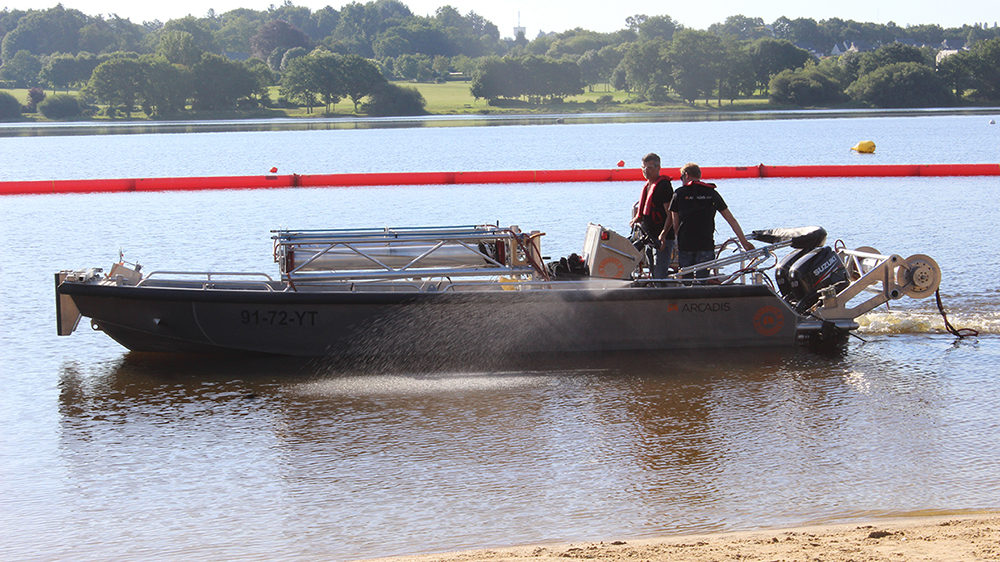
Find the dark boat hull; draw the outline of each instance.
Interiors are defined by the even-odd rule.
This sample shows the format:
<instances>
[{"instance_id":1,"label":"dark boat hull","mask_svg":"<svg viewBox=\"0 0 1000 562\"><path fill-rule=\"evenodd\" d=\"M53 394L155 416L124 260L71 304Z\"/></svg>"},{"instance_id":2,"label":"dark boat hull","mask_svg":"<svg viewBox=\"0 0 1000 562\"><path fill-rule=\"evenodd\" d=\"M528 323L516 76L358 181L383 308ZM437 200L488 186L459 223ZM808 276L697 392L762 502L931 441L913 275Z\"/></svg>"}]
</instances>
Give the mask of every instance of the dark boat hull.
<instances>
[{"instance_id":1,"label":"dark boat hull","mask_svg":"<svg viewBox=\"0 0 1000 562\"><path fill-rule=\"evenodd\" d=\"M795 345L800 317L765 285L647 288L421 293L287 292L129 287L103 284L63 283L59 287L60 294L71 296L83 316L91 318L93 324L130 350L168 352L252 352L304 356L344 356L369 357L437 355L452 357L527 353L605 351Z\"/></svg>"}]
</instances>

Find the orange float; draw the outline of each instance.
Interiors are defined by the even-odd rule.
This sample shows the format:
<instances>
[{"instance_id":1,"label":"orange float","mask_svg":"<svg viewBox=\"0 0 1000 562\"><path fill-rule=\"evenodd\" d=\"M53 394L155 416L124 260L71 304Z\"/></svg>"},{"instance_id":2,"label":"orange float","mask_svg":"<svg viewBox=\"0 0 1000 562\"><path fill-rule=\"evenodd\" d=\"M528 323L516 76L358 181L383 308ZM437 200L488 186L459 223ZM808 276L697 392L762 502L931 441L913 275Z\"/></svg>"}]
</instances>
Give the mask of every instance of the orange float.
<instances>
[{"instance_id":1,"label":"orange float","mask_svg":"<svg viewBox=\"0 0 1000 562\"><path fill-rule=\"evenodd\" d=\"M642 181L641 169L615 168L611 169L436 172L349 173L345 174L230 176L155 178L10 181L0 182L0 195L145 191L158 191L308 187L475 184ZM1000 176L1000 164L863 165L759 166L702 167L705 180L758 178L861 177L901 177Z\"/></svg>"}]
</instances>

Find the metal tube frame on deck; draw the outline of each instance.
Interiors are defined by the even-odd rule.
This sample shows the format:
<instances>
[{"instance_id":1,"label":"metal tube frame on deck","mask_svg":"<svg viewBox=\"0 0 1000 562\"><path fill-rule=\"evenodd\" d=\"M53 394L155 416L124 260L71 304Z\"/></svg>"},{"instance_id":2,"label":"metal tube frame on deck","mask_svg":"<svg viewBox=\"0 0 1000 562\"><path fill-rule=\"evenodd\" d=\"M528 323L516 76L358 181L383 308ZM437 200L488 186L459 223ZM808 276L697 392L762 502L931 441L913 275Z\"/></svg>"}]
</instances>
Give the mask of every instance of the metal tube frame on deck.
<instances>
[{"instance_id":1,"label":"metal tube frame on deck","mask_svg":"<svg viewBox=\"0 0 1000 562\"><path fill-rule=\"evenodd\" d=\"M538 241L539 233L524 234L515 226L506 228L490 225L435 227L290 231L283 230L273 231L275 261L279 263L282 278L290 282L309 283L361 280L467 276L532 276L539 272L540 252ZM390 246L415 243L430 243L431 247L401 267L394 267L366 252L365 244ZM455 267L423 267L422 263L440 249L449 246L460 246L483 259L485 266ZM350 268L339 271L333 269L311 272L302 270L335 248L345 249L371 263L371 269ZM287 271L286 257L298 247L309 247L309 251L316 253L303 263ZM477 245L482 242L504 243L504 263L480 251ZM519 249L523 250L524 256L519 256Z\"/></svg>"}]
</instances>

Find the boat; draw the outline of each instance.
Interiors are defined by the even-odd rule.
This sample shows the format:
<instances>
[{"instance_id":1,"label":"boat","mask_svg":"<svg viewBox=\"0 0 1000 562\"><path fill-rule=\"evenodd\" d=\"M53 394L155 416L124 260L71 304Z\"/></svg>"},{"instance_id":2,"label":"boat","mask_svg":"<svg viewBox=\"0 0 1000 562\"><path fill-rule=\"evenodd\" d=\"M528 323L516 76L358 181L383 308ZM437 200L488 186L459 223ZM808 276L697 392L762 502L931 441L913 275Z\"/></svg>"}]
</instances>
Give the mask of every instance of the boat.
<instances>
[{"instance_id":1,"label":"boat","mask_svg":"<svg viewBox=\"0 0 1000 562\"><path fill-rule=\"evenodd\" d=\"M732 250L734 239L718 246L717 260L672 272L666 279L650 279L639 242L598 224L588 223L582 253L554 260L542 254L543 233L497 223L465 226L271 231L272 249L279 274L199 271L147 271L120 258L106 274L100 267L56 272L57 334L72 335L82 318L129 350L140 352L215 353L256 353L294 356L371 359L434 356L471 362L536 353L621 352L693 348L788 347L816 343L842 343L857 326L856 318L882 304L903 297L924 298L935 293L941 281L941 270L931 257L884 255L869 246L851 250L826 246L826 231L819 227L760 230L747 236L761 243L751 251ZM708 279L690 279L695 270L708 268L712 274Z\"/></svg>"}]
</instances>

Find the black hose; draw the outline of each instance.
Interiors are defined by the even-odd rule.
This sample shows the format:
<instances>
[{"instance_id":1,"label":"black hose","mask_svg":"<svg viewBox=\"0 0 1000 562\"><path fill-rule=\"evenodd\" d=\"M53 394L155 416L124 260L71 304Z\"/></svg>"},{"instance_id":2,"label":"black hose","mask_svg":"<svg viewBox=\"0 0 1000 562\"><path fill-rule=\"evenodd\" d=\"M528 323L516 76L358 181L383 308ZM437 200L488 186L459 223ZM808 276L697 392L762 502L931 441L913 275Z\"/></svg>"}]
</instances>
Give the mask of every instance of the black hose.
<instances>
[{"instance_id":1,"label":"black hose","mask_svg":"<svg viewBox=\"0 0 1000 562\"><path fill-rule=\"evenodd\" d=\"M977 337L979 334L978 330L967 328L957 329L952 326L947 317L942 302L940 295L940 290L938 289L935 293L937 305L940 313L941 313L946 329L952 334L961 339L968 337Z\"/></svg>"}]
</instances>

